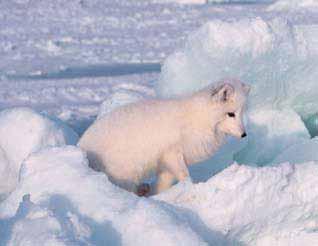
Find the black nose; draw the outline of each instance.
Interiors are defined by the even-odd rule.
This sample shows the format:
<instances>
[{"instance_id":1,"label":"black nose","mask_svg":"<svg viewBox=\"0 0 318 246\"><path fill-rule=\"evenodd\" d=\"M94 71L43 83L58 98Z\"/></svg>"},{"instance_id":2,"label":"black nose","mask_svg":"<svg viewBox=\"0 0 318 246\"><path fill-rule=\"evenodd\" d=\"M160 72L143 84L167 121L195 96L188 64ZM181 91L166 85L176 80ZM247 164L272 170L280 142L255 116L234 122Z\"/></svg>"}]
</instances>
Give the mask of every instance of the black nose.
<instances>
[{"instance_id":1,"label":"black nose","mask_svg":"<svg viewBox=\"0 0 318 246\"><path fill-rule=\"evenodd\" d=\"M247 136L248 135L244 132L241 136L241 138L243 138Z\"/></svg>"}]
</instances>

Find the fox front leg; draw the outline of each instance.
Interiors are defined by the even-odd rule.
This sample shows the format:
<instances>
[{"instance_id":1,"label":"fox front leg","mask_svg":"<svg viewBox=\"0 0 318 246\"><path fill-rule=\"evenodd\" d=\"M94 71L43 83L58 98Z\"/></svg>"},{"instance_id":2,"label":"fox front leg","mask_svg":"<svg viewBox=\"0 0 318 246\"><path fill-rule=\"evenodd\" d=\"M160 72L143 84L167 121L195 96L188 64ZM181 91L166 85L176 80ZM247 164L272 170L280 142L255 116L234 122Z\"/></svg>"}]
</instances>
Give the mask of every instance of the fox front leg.
<instances>
[{"instance_id":1,"label":"fox front leg","mask_svg":"<svg viewBox=\"0 0 318 246\"><path fill-rule=\"evenodd\" d=\"M153 193L156 194L157 194L165 190L166 190L171 187L175 180L175 177L169 170L165 169L164 170L160 169L159 171L158 169L158 176L156 186Z\"/></svg>"},{"instance_id":2,"label":"fox front leg","mask_svg":"<svg viewBox=\"0 0 318 246\"><path fill-rule=\"evenodd\" d=\"M183 154L179 151L177 149L173 149L168 152L164 153L160 161L161 168L161 172L159 172L159 177L157 187L158 190L163 190L169 188L172 184L174 180L175 179L176 179L180 182L185 180L190 177L188 169L184 160Z\"/></svg>"}]
</instances>

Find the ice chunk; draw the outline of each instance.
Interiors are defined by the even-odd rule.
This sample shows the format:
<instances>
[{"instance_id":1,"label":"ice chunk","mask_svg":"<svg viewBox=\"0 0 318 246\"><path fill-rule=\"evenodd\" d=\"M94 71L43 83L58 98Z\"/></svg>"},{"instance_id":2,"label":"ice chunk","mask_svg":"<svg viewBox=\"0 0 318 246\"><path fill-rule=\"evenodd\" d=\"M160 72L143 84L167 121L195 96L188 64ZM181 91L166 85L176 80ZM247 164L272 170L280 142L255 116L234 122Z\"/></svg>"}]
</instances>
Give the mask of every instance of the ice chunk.
<instances>
[{"instance_id":1,"label":"ice chunk","mask_svg":"<svg viewBox=\"0 0 318 246\"><path fill-rule=\"evenodd\" d=\"M318 85L317 81L318 73L317 63L318 52L316 39L317 33L317 26L295 25L287 19L281 17L264 19L260 17L252 17L254 18L237 19L226 21L217 20L208 22L195 32L190 35L183 48L168 57L164 62L161 75L156 86L157 94L162 97L173 97L191 93L217 81L225 77L235 77L252 85L249 107L253 109L269 105L274 108L293 107L301 116L305 118L312 114L317 112L318 105L317 98Z\"/></svg>"},{"instance_id":2,"label":"ice chunk","mask_svg":"<svg viewBox=\"0 0 318 246\"><path fill-rule=\"evenodd\" d=\"M76 144L78 137L74 131L60 121L51 119L32 110L27 108L13 108L15 109L10 109L0 112L0 145L2 152L3 159L6 159L8 164L3 164L3 169L0 175L7 177L4 179L0 179L1 187L7 186L6 191L14 188L17 182L21 164L24 159L31 153L47 146L57 146L71 144Z\"/></svg>"},{"instance_id":3,"label":"ice chunk","mask_svg":"<svg viewBox=\"0 0 318 246\"><path fill-rule=\"evenodd\" d=\"M204 25L197 31L190 35L183 49L174 53L166 59L163 66L161 76L157 85L158 94L164 97L169 97L191 92L200 89L209 84L217 81L224 77L237 77L241 75L252 65L252 61L266 54L272 47L274 37L268 24L260 18L254 19L244 19L239 21L227 22L218 20L209 22Z\"/></svg>"},{"instance_id":4,"label":"ice chunk","mask_svg":"<svg viewBox=\"0 0 318 246\"><path fill-rule=\"evenodd\" d=\"M317 113L312 115L311 115L307 117L304 121L304 123L309 132L311 136L318 136L318 115Z\"/></svg>"},{"instance_id":5,"label":"ice chunk","mask_svg":"<svg viewBox=\"0 0 318 246\"><path fill-rule=\"evenodd\" d=\"M294 164L298 163L302 163L312 161L318 161L318 139L317 137L315 138L301 141L300 143L296 143L288 148L284 151L278 155L272 163L276 164L284 162L288 162Z\"/></svg>"},{"instance_id":6,"label":"ice chunk","mask_svg":"<svg viewBox=\"0 0 318 246\"><path fill-rule=\"evenodd\" d=\"M318 107L317 98L318 85L317 80L318 75L317 44L316 39L317 33L317 26L307 25L293 25L288 19L278 18L266 20L259 17L230 21L213 21L206 24L197 31L190 35L184 47L167 58L163 66L161 77L155 87L160 97L173 97L193 92L224 77L237 77L253 86L249 98L249 108L255 111L267 108L277 109L292 108L304 119L313 136L317 134L316 125L308 125L307 123L313 123ZM258 164L264 164L271 160L284 148L289 145L286 141L284 145L280 147L270 155L270 149L264 150L264 154L258 153L257 147L249 145L251 151L250 155L255 157L254 159L244 158L240 154L240 161L244 160L249 161L255 160ZM257 160L256 156L267 158Z\"/></svg>"},{"instance_id":7,"label":"ice chunk","mask_svg":"<svg viewBox=\"0 0 318 246\"><path fill-rule=\"evenodd\" d=\"M290 146L304 140L308 140L310 136L304 124L299 116L292 110L283 110L263 109L261 110L257 110L249 113L248 125L247 128L248 142L245 148L244 148L235 155L234 159L240 163L246 163L260 165L264 165L268 164L275 159L275 157Z\"/></svg>"}]
</instances>

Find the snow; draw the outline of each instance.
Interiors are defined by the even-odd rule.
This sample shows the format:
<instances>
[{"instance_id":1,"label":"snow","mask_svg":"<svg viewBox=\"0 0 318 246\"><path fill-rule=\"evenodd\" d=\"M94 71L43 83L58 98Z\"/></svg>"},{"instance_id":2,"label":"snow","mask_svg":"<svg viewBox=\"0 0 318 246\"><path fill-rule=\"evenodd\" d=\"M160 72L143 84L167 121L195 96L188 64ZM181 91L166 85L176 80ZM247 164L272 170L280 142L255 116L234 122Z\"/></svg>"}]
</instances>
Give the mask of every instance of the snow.
<instances>
[{"instance_id":1,"label":"snow","mask_svg":"<svg viewBox=\"0 0 318 246\"><path fill-rule=\"evenodd\" d=\"M270 164L276 157L279 154L291 145L310 139L309 133L299 115L292 110L284 109L285 110L262 109L249 112L248 117L248 127L247 125L248 143L244 148L236 153L234 159L240 163L260 165L262 166Z\"/></svg>"},{"instance_id":2,"label":"snow","mask_svg":"<svg viewBox=\"0 0 318 246\"><path fill-rule=\"evenodd\" d=\"M285 150L278 155L273 161L272 163L275 164L286 162L293 163L293 164L298 163L302 163L310 161L317 161L318 159L317 147L318 145L318 139L316 136L316 138L304 140L298 142L294 144L290 145L290 147Z\"/></svg>"},{"instance_id":3,"label":"snow","mask_svg":"<svg viewBox=\"0 0 318 246\"><path fill-rule=\"evenodd\" d=\"M10 169L10 164L7 158L6 154L2 148L0 146L0 181L1 179L0 186L0 201L4 199L5 195L9 193L11 191L12 187L11 183L13 179L14 179L13 174Z\"/></svg>"},{"instance_id":4,"label":"snow","mask_svg":"<svg viewBox=\"0 0 318 246\"><path fill-rule=\"evenodd\" d=\"M190 0L100 1L61 1L15 0L0 2L0 109L0 164L0 245L252 245L317 245L318 241L317 138L309 138L317 135L318 48L317 41L317 2L312 0L294 1L279 0L272 4L268 1L220 0L202 1ZM140 198L113 185L103 173L97 173L89 168L85 153L75 146L79 135L97 118L102 117L121 105L157 96L168 98L190 93L224 77L236 77L252 85L247 114L248 137L243 140L230 139L211 159L190 168L192 180L177 184L164 193L148 198Z\"/></svg>"},{"instance_id":5,"label":"snow","mask_svg":"<svg viewBox=\"0 0 318 246\"><path fill-rule=\"evenodd\" d=\"M279 11L294 10L298 10L304 8L310 9L312 11L318 11L318 1L316 0L278 0L268 7L268 10L271 11Z\"/></svg>"},{"instance_id":6,"label":"snow","mask_svg":"<svg viewBox=\"0 0 318 246\"><path fill-rule=\"evenodd\" d=\"M124 0L105 1L101 0L84 1L69 1L59 0L52 2L36 1L0 1L0 52L2 56L0 63L0 74L20 75L45 74L53 73L71 67L84 67L90 65L115 65L119 63L137 64L150 62L157 63L170 53L188 31L188 27L192 25L197 26L201 21L194 16L192 9L185 9L181 6L170 6L145 1L131 2Z\"/></svg>"},{"instance_id":7,"label":"snow","mask_svg":"<svg viewBox=\"0 0 318 246\"><path fill-rule=\"evenodd\" d=\"M172 2L180 4L199 4L216 3L254 3L270 3L274 0L253 0L255 1L247 0L153 0L153 2L166 3Z\"/></svg>"},{"instance_id":8,"label":"snow","mask_svg":"<svg viewBox=\"0 0 318 246\"><path fill-rule=\"evenodd\" d=\"M162 1L158 0L160 1L157 0L156 2L160 2L165 3L174 2L180 4L204 4L208 2L205 0L160 0Z\"/></svg>"},{"instance_id":9,"label":"snow","mask_svg":"<svg viewBox=\"0 0 318 246\"><path fill-rule=\"evenodd\" d=\"M276 167L267 167L257 168L234 164L206 182L195 185L179 185L157 197L179 207L194 211L210 229L222 232L228 238L235 239L239 242L248 245L297 245L301 242L307 245L315 245L317 241L317 223L315 219L317 212L317 189L315 184L318 168L317 163L311 162L300 165L282 164Z\"/></svg>"},{"instance_id":10,"label":"snow","mask_svg":"<svg viewBox=\"0 0 318 246\"><path fill-rule=\"evenodd\" d=\"M130 84L121 84L120 87L116 86L117 88L113 89L113 93L101 104L97 118L98 119L99 119L106 115L118 107L122 106L126 104L132 103L145 99L154 97L154 92L147 87L146 86Z\"/></svg>"},{"instance_id":11,"label":"snow","mask_svg":"<svg viewBox=\"0 0 318 246\"><path fill-rule=\"evenodd\" d=\"M318 167L317 163L309 162L301 165L283 164L273 167L257 168L234 164L203 183L193 184L189 181L177 185L166 192L151 198L140 198L111 184L104 174L95 172L88 167L87 159L82 151L73 145L63 147L49 147L31 155L23 162L19 184L7 199L0 204L0 231L6 232L2 239L10 245L64 245L73 244L98 245L106 243L113 245L157 245L158 243L166 245L224 245L236 245L240 243L250 245L268 245L268 243L276 243L282 245L296 245L300 242L311 244L318 240L317 229L318 225L314 219L317 215L318 191L316 187Z\"/></svg>"},{"instance_id":12,"label":"snow","mask_svg":"<svg viewBox=\"0 0 318 246\"><path fill-rule=\"evenodd\" d=\"M250 61L266 54L272 47L274 38L268 24L260 18L254 19L245 19L238 21L226 22L218 20L209 22L203 26L197 31L190 35L184 47L181 51L177 51L166 59L163 66L161 76L157 85L158 94L164 97L170 97L192 92L196 90L200 89L209 84L220 80L225 77L241 76L242 72L238 73L240 70L245 71L249 67L256 67Z\"/></svg>"},{"instance_id":13,"label":"snow","mask_svg":"<svg viewBox=\"0 0 318 246\"><path fill-rule=\"evenodd\" d=\"M131 193L124 191L110 183L104 174L95 172L88 167L87 159L82 151L73 146L46 149L32 155L23 163L19 185L9 198L0 204L0 216L3 220L2 227L10 226L13 230L9 239L15 246L19 238L27 238L32 246L41 243L48 243L54 239L63 245L70 241L76 244L100 244L108 242L114 245L122 244L127 245L139 245L150 244L154 245L160 241L166 245L174 245L184 239L184 245L207 245L197 233L191 229L192 225L172 206L150 199L140 199ZM39 233L39 226L42 233L39 242L37 237L32 237L28 234ZM21 202L24 194L28 194L30 201ZM22 225L28 225L28 230L21 230Z\"/></svg>"},{"instance_id":14,"label":"snow","mask_svg":"<svg viewBox=\"0 0 318 246\"><path fill-rule=\"evenodd\" d=\"M205 86L216 82L225 77L237 77L244 81L252 86L249 105L253 109L265 107L269 105L278 109L291 107L305 119L315 112L318 106L316 98L317 85L316 81L318 70L314 64L317 64L317 44L316 40L317 26L304 24L294 24L293 19L281 16L273 18L254 17L226 20L217 20L206 23L200 29L189 36L183 47L168 57L164 62L160 78L156 84L156 89L159 96L167 98L191 93Z\"/></svg>"},{"instance_id":15,"label":"snow","mask_svg":"<svg viewBox=\"0 0 318 246\"><path fill-rule=\"evenodd\" d=\"M2 178L0 182L1 184L0 196L2 197L15 188L18 180L18 176L22 162L28 155L42 148L50 146L58 146L70 144L76 144L78 137L76 133L62 122L56 119L56 120L51 119L46 116L39 114L32 110L27 108L15 108L0 112L0 133L1 137L0 142L0 150L1 170L6 172L1 173Z\"/></svg>"}]
</instances>

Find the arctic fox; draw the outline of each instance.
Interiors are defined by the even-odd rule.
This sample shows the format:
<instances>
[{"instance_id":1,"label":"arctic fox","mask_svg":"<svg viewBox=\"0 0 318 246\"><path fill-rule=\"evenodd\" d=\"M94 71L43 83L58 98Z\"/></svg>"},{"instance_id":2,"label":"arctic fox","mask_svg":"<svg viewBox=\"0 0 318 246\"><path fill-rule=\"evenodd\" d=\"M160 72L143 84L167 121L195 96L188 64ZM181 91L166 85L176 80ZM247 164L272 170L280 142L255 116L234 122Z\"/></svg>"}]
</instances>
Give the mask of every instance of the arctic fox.
<instances>
[{"instance_id":1,"label":"arctic fox","mask_svg":"<svg viewBox=\"0 0 318 246\"><path fill-rule=\"evenodd\" d=\"M112 182L127 190L142 195L149 193L156 194L170 187L175 180L182 181L189 177L188 165L199 162L208 158L223 144L227 134L242 138L246 136L242 118L245 108L246 99L249 92L249 86L235 79L225 79L216 85L207 87L193 94L178 99L152 100L144 100L117 108L109 114L95 122L82 136L78 145L87 152L90 165L93 169L105 172ZM157 183L150 193L150 186L146 186L141 183L153 170L157 173Z\"/></svg>"}]
</instances>

